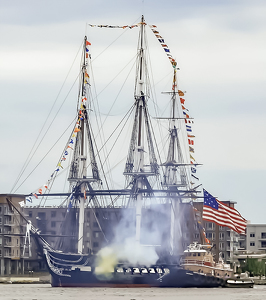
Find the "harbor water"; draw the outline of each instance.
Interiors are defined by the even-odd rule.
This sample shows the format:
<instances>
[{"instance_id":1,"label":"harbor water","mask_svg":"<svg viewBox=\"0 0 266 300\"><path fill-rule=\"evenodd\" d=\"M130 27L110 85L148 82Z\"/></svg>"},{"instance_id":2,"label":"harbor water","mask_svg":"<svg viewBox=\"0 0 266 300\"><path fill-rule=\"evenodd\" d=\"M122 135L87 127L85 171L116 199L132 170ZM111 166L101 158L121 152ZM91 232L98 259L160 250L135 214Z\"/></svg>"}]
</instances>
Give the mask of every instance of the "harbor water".
<instances>
[{"instance_id":1,"label":"harbor water","mask_svg":"<svg viewBox=\"0 0 266 300\"><path fill-rule=\"evenodd\" d=\"M79 299L78 300L128 300L172 300L176 299L181 300L214 300L245 300L249 299L256 300L262 300L266 298L266 285L255 285L254 288L200 288L129 288L52 288L50 284L0 284L0 299L3 300L71 300Z\"/></svg>"}]
</instances>

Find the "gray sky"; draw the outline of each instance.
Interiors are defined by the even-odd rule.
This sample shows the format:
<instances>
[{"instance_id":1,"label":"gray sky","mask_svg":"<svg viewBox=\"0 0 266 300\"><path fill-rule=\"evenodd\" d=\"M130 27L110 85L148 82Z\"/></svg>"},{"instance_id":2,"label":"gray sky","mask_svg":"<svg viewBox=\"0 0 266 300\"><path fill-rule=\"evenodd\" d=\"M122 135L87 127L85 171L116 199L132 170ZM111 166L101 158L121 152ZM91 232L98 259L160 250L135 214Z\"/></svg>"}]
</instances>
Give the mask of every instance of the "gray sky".
<instances>
[{"instance_id":1,"label":"gray sky","mask_svg":"<svg viewBox=\"0 0 266 300\"><path fill-rule=\"evenodd\" d=\"M8 1L0 0L0 99L1 103L0 118L2 143L0 161L0 193L10 192L20 170L55 100L78 51L85 33L92 43L91 52L95 60L95 79L106 79L134 56L136 31L123 34L125 43L119 43L110 48L113 57L107 61L105 56L97 57L122 31L107 32L102 29L86 29L86 23L97 24L122 25L136 23L143 13L148 24L155 24L165 39L170 49L180 66L179 79L180 88L186 91L186 104L195 120L193 132L196 136L194 157L202 164L197 174L206 190L221 200L232 200L237 202L236 207L244 217L254 223L265 223L266 200L264 195L266 160L263 152L266 147L265 131L266 125L266 71L266 1L205 1L201 0L187 1L172 0L168 1L135 0L107 1L39 1ZM74 115L70 113L76 106L76 88L70 94L54 124L55 128L59 132L69 124ZM42 175L33 174L34 178L27 182L16 192L29 193L37 186L40 177L40 186L49 176L58 157L51 156L51 165L47 164L41 167ZM56 110L61 105L77 73L76 65L67 79L68 87L64 86L56 104ZM125 113L134 96L120 103L114 114ZM55 140L49 136L39 149L43 155ZM171 72L171 67L160 72L162 78ZM103 101L102 105L103 111L109 103ZM30 171L39 157L29 167ZM98 92L103 87L98 83ZM165 91L169 86L165 81Z\"/></svg>"}]
</instances>

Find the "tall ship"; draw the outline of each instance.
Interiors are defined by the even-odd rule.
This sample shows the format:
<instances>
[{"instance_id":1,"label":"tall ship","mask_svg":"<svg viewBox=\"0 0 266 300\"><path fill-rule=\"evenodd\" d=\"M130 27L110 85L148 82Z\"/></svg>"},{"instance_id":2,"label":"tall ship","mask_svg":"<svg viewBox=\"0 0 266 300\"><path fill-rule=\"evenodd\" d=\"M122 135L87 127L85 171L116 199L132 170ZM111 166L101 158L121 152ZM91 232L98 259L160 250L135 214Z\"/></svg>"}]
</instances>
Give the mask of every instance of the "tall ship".
<instances>
[{"instance_id":1,"label":"tall ship","mask_svg":"<svg viewBox=\"0 0 266 300\"><path fill-rule=\"evenodd\" d=\"M186 251L183 246L181 224L189 221L201 224L193 207L193 201L203 196L195 173L198 165L193 157L194 147L192 128L193 120L189 115L184 103L184 93L179 87L177 77L178 66L163 38L155 25L146 25L143 15L139 23L131 26L118 26L98 25L103 28L137 28L139 32L136 60L134 93L129 95L132 99L132 105L116 127L114 132L110 133L103 121L98 127L98 132L93 129L98 119L92 114L97 112L92 92L93 84L91 78L92 63L90 53L90 41L84 38L79 77L78 103L75 118L75 123L55 169L46 184L30 194L28 198L35 197L41 199L59 196L64 199L62 204L66 211L61 235L55 247L48 243L40 230L27 221L27 232L33 236L38 246L39 252L45 261L51 276L51 286L56 287L140 286L165 287L214 287L224 285L226 278L231 277L233 273L229 266L224 266L221 260L217 266L211 257L210 251L211 245L206 242L203 226L198 226L202 239L202 245L191 245ZM167 116L152 117L149 112L151 88L151 78L148 69L146 29L151 30L160 44L170 63L172 78L169 92L164 92L171 101ZM115 188L110 181L110 175L106 168L108 160L116 143L120 143L121 150L128 149L123 169L124 181L124 188ZM84 252L84 238L87 234L84 222L86 208L91 209L104 238L105 242L97 253L90 251ZM51 187L63 168L68 170L69 190L63 193L53 193ZM119 206L119 212L112 221L106 213L96 209L102 207L109 209ZM191 220L185 220L181 213L185 202L191 211ZM130 130L124 135L123 140L119 141L120 134L131 120ZM166 123L166 136L159 141ZM116 149L115 157L123 156L123 152ZM129 141L129 146L124 144L125 135ZM100 146L96 141L102 140Z\"/></svg>"}]
</instances>

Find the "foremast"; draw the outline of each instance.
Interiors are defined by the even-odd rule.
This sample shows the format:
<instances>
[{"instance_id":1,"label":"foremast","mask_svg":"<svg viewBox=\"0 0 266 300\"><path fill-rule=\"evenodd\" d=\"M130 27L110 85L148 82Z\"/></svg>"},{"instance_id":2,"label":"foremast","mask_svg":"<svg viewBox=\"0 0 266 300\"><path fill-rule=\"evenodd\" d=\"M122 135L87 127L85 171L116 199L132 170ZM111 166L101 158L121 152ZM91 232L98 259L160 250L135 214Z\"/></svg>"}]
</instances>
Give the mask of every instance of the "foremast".
<instances>
[{"instance_id":1,"label":"foremast","mask_svg":"<svg viewBox=\"0 0 266 300\"><path fill-rule=\"evenodd\" d=\"M131 198L135 199L136 205L136 233L135 238L137 244L140 244L141 220L143 197L143 192L139 192L145 188L152 193L152 189L147 178L149 176L158 176L158 166L156 158L151 134L151 130L147 107L147 98L149 97L146 82L147 77L145 53L145 24L144 17L142 16L140 27L138 55L135 89L135 113L129 151L128 154L124 174L127 178L127 182L132 182L132 191ZM143 163L145 159L144 155L147 151L149 158L149 165ZM145 144L148 149L144 149Z\"/></svg>"},{"instance_id":2,"label":"foremast","mask_svg":"<svg viewBox=\"0 0 266 300\"><path fill-rule=\"evenodd\" d=\"M87 188L92 189L91 184L93 182L99 182L100 180L99 172L94 151L92 133L88 115L87 102L89 83L89 77L87 69L89 56L88 51L89 41L88 43L87 38L85 35L83 49L83 57L80 75L80 86L77 113L78 113L77 122L74 130L73 137L77 139L74 148L74 154L72 160L68 179L70 183L71 190L74 194L78 194L77 199L76 199L79 203L79 217L78 240L78 253L82 253L83 245L83 238L84 218L86 198L86 192ZM87 174L89 170L91 170L91 174ZM88 152L89 154L89 161L88 158Z\"/></svg>"}]
</instances>

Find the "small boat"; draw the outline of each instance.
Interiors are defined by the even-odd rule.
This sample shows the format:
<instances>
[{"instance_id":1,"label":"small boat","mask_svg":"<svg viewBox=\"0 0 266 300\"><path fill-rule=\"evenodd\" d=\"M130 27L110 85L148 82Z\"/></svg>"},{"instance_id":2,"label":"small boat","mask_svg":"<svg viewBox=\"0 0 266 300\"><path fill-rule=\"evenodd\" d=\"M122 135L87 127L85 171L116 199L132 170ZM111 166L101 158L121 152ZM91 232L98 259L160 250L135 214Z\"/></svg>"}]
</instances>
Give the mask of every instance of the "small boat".
<instances>
[{"instance_id":1,"label":"small boat","mask_svg":"<svg viewBox=\"0 0 266 300\"><path fill-rule=\"evenodd\" d=\"M241 279L235 278L237 279L230 278L225 281L225 283L224 287L231 288L253 288L254 284L254 281L251 279Z\"/></svg>"}]
</instances>

